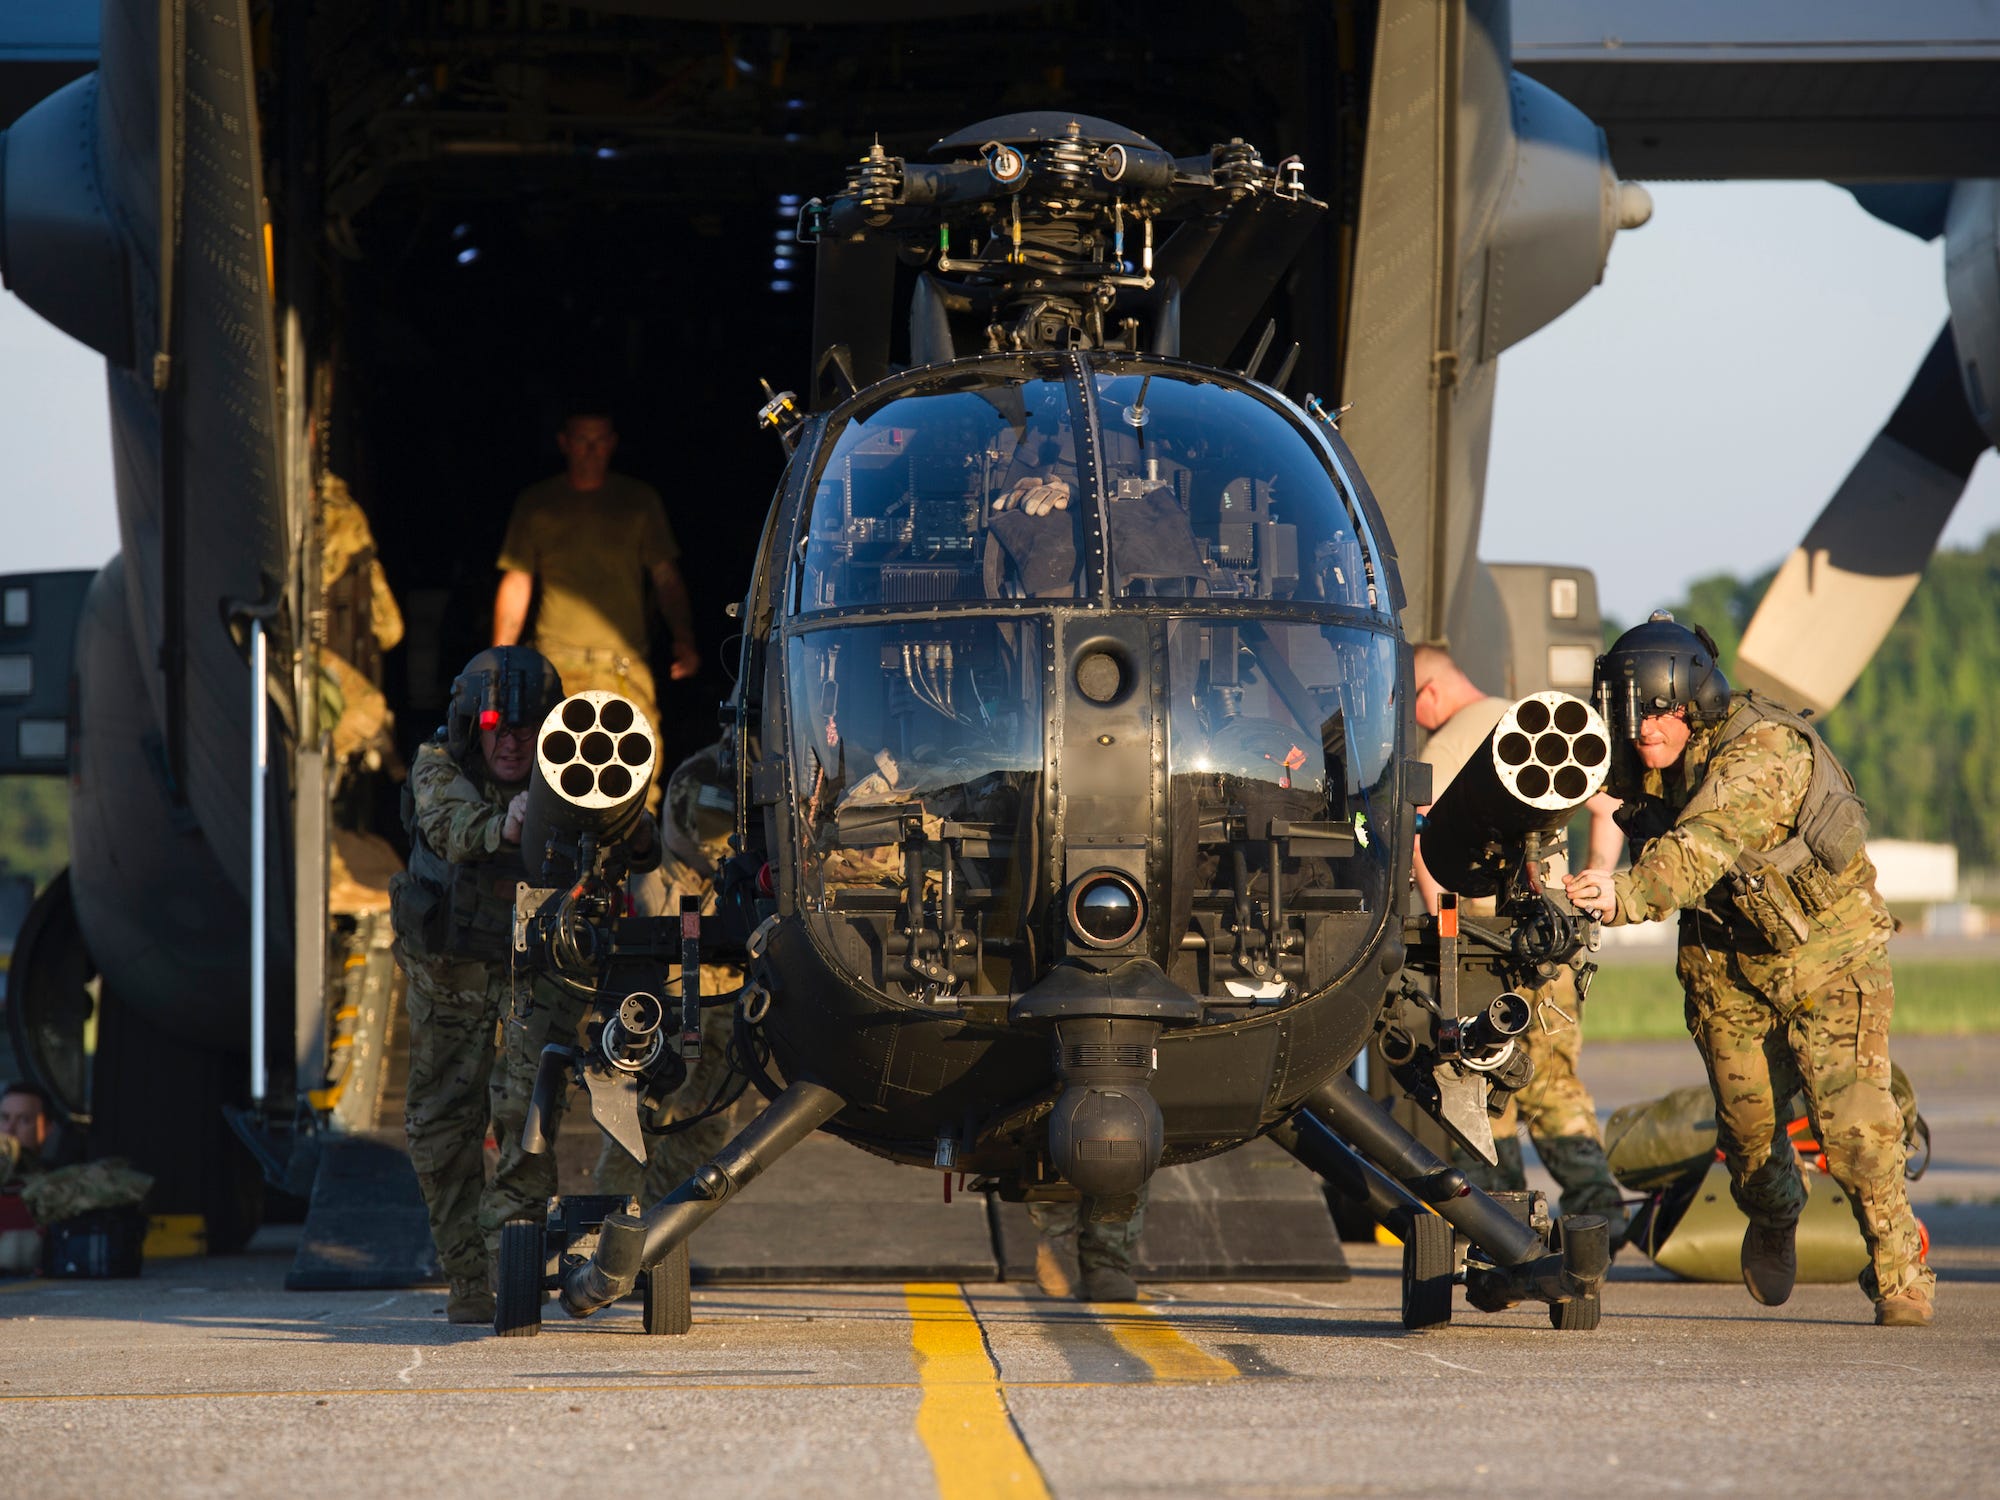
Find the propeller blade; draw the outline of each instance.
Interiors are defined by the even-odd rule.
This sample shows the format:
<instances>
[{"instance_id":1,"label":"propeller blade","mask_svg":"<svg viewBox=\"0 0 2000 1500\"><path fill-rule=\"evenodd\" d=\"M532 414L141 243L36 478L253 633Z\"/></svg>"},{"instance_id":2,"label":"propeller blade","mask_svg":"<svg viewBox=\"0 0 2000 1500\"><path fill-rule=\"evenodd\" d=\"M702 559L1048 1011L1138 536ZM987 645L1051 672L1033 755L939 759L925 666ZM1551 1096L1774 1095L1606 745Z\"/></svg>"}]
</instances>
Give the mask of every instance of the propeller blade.
<instances>
[{"instance_id":1,"label":"propeller blade","mask_svg":"<svg viewBox=\"0 0 2000 1500\"><path fill-rule=\"evenodd\" d=\"M1777 573L1745 632L1737 659L1737 685L1756 688L1789 705L1822 713L1836 706L1872 658L1913 592L1975 464L1988 443L1966 402L1951 327L1947 324L1916 373L1894 415L1869 445L1804 538Z\"/></svg>"}]
</instances>

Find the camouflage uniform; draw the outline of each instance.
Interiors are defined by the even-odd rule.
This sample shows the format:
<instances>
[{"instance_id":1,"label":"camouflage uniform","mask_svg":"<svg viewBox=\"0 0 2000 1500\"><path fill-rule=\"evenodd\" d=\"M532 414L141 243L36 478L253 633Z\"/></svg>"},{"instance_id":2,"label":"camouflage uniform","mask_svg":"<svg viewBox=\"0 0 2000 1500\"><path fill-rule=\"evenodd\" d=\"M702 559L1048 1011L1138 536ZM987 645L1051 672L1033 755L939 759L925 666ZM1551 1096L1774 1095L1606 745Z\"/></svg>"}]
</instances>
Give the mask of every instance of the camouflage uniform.
<instances>
[{"instance_id":1,"label":"camouflage uniform","mask_svg":"<svg viewBox=\"0 0 2000 1500\"><path fill-rule=\"evenodd\" d=\"M441 1267L453 1281L484 1280L495 1253L500 1225L513 1217L542 1218L556 1182L553 1156L530 1156L519 1148L533 1069L523 1089L512 1068L494 1068L496 1027L510 1028L509 1051L539 1057L542 1041L574 1034L583 1002L506 964L429 953L403 917L400 899L395 953L407 976L411 1041L405 1124ZM513 791L454 760L442 744L422 746L409 772L420 834L438 855L452 863L489 859L503 852L501 833ZM499 1150L493 1182L486 1183L482 1148L490 1121ZM408 888L413 876L397 875L391 889Z\"/></svg>"},{"instance_id":2,"label":"camouflage uniform","mask_svg":"<svg viewBox=\"0 0 2000 1500\"><path fill-rule=\"evenodd\" d=\"M1681 915L1678 973L1686 991L1686 1021L1707 1066L1716 1102L1719 1140L1731 1173L1733 1197L1755 1226L1784 1230L1801 1214L1807 1192L1784 1128L1783 1105L1801 1089L1831 1174L1846 1191L1872 1260L1863 1285L1880 1300L1914 1289L1928 1302L1936 1275L1922 1259L1919 1233L1904 1187L1903 1119L1891 1092L1888 1035L1895 997L1885 948L1893 926L1864 849L1834 879L1834 898L1809 915L1809 935L1781 953L1738 912L1725 879L1742 852L1767 853L1792 838L1812 775L1814 751L1804 734L1767 719L1731 735L1729 722L1695 729L1679 763L1665 774L1648 772L1644 792L1674 820L1613 883L1619 923Z\"/></svg>"},{"instance_id":3,"label":"camouflage uniform","mask_svg":"<svg viewBox=\"0 0 2000 1500\"><path fill-rule=\"evenodd\" d=\"M321 600L327 616L327 643L321 646L323 722L329 725L336 764L360 757L399 771L393 735L393 716L379 686L382 656L402 642L404 622L379 560L367 516L340 477L326 472L319 478L319 521L322 545Z\"/></svg>"},{"instance_id":4,"label":"camouflage uniform","mask_svg":"<svg viewBox=\"0 0 2000 1500\"><path fill-rule=\"evenodd\" d=\"M1140 1188L1135 1209L1128 1220L1101 1222L1084 1217L1082 1202L1037 1202L1028 1204L1030 1217L1043 1237L1053 1240L1076 1236L1079 1267L1085 1275L1100 1266L1129 1274L1143 1229L1149 1195L1149 1184Z\"/></svg>"}]
</instances>

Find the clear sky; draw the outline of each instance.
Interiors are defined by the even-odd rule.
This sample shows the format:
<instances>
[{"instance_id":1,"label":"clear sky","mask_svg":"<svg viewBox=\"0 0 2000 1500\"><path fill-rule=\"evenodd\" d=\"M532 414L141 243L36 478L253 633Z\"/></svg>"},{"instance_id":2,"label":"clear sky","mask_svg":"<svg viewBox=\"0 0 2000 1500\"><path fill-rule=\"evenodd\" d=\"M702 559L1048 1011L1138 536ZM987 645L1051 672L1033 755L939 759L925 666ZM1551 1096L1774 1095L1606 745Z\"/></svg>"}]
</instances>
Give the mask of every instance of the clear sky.
<instances>
[{"instance_id":1,"label":"clear sky","mask_svg":"<svg viewBox=\"0 0 2000 1500\"><path fill-rule=\"evenodd\" d=\"M1869 217L1846 192L1825 183L1649 183L1656 209L1649 225L1618 235L1601 285L1557 321L1502 355L1481 546L1487 559L1574 562L1595 569L1605 612L1629 624L1679 597L1689 580L1718 571L1750 576L1777 562L1796 543L1893 409L1946 318L1942 250ZM1947 544L1969 545L2000 526L2000 460L1985 455L1944 536Z\"/></svg>"},{"instance_id":2,"label":"clear sky","mask_svg":"<svg viewBox=\"0 0 2000 1500\"><path fill-rule=\"evenodd\" d=\"M1489 559L1572 562L1596 569L1606 612L1630 623L1707 572L1754 573L1776 562L1800 536L1891 410L1945 317L1942 250L1871 219L1843 192L1822 183L1653 184L1656 212L1650 225L1618 236L1603 285L1560 319L1502 357L1482 548ZM0 301L0 572L100 565L117 548L101 360L46 326L8 294ZM2000 525L2000 462L1987 455L1946 536L1967 545Z\"/></svg>"}]
</instances>

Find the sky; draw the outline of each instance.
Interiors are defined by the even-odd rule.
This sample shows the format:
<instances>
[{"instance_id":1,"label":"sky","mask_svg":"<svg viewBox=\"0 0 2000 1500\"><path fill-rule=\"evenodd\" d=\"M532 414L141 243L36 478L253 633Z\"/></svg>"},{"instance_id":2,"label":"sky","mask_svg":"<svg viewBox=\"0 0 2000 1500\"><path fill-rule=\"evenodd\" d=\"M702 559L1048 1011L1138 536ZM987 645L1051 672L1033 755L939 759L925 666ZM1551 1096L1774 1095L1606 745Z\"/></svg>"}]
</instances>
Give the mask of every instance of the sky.
<instances>
[{"instance_id":1,"label":"sky","mask_svg":"<svg viewBox=\"0 0 2000 1500\"><path fill-rule=\"evenodd\" d=\"M1653 183L1656 209L1649 225L1618 235L1602 285L1554 323L1502 356L1482 539L1486 558L1574 563L1596 570L1604 612L1626 623L1679 598L1691 580L1720 570L1748 576L1776 563L1796 542L1890 412L1945 318L1942 251L1867 216L1846 193L1823 183ZM0 573L100 565L118 548L101 360L43 323L9 293L0 296ZM1947 544L1971 545L2000 525L2000 460L1986 455L1946 533Z\"/></svg>"},{"instance_id":2,"label":"sky","mask_svg":"<svg viewBox=\"0 0 2000 1500\"><path fill-rule=\"evenodd\" d=\"M1789 553L1892 411L1946 318L1942 247L1882 224L1829 183L1648 183L1656 207L1650 224L1617 235L1601 285L1559 319L1501 356L1480 553L1489 560L1572 562L1596 571L1603 611L1627 624L1680 598L1688 582L1715 572L1754 576ZM1945 544L1970 546L2000 526L2000 458L1983 456L1944 536Z\"/></svg>"}]
</instances>

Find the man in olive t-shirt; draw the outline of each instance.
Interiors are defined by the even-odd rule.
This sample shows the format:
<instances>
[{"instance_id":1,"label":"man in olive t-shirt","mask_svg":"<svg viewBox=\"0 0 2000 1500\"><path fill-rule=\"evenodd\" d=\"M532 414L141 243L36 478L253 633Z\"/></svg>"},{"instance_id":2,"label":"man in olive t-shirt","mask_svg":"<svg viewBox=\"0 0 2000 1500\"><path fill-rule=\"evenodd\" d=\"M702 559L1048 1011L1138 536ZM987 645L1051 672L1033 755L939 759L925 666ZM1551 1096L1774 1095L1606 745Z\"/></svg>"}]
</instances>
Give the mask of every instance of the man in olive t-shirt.
<instances>
[{"instance_id":1,"label":"man in olive t-shirt","mask_svg":"<svg viewBox=\"0 0 2000 1500\"><path fill-rule=\"evenodd\" d=\"M498 562L502 574L494 606L493 644L519 643L531 602L539 602L533 645L554 664L569 692L597 689L619 692L632 700L657 728L659 719L652 675L646 659L644 579L648 577L673 637L672 680L691 678L699 669L688 596L677 562L679 550L657 492L645 483L608 471L618 438L609 416L579 412L570 416L557 440L567 465L564 473L527 488L516 501Z\"/></svg>"}]
</instances>

